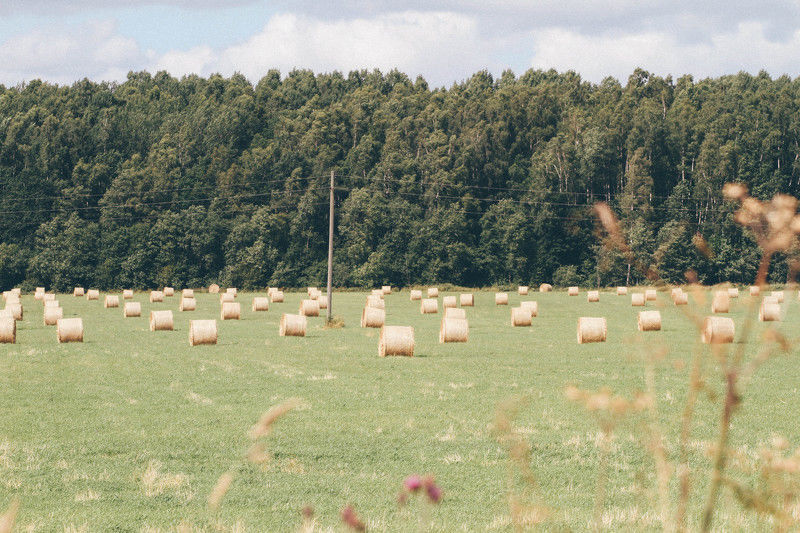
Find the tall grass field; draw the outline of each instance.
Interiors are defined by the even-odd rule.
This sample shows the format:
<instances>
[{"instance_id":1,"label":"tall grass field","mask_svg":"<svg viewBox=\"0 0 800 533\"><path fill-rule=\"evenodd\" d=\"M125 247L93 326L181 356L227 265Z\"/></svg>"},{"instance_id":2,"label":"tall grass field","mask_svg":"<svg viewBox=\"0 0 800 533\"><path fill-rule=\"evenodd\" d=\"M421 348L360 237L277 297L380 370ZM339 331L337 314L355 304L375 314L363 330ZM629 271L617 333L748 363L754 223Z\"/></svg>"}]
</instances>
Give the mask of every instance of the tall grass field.
<instances>
[{"instance_id":1,"label":"tall grass field","mask_svg":"<svg viewBox=\"0 0 800 533\"><path fill-rule=\"evenodd\" d=\"M313 509L312 526L322 531L344 531L340 511L350 504L370 531L512 531L509 494L527 494L542 512L529 521L550 530L623 529L660 530L656 470L642 428L656 423L663 428L667 455L674 460L693 358L698 349L704 377L690 436L691 497L688 512L688 527L697 529L711 473L710 445L718 430L724 356L701 345L693 317L710 315L710 292L692 293L688 307L674 307L666 291L645 308L661 310L662 331L639 333L630 297L603 290L598 304L559 291L521 296L509 290L509 306L495 306L494 291L475 292L475 308L466 308L470 331L468 343L439 344L442 296L459 293L441 291L438 314L423 316L405 289L386 296L387 325L413 325L416 343L413 357L378 357L379 330L358 327L366 292L334 293L333 309L345 326L326 329L324 317L310 318L306 337L279 337L277 328L282 312L296 313L303 293L286 292L286 303L272 303L268 312L250 312L253 293L240 293L242 320L219 321L219 296L198 292L196 312L178 312L179 295L151 305L146 292L134 295L142 304L141 318L124 318L122 308L104 309L102 302L58 294L65 317L83 317L85 343L57 344L55 327L43 326L42 303L23 295L24 319L18 323L17 344L0 345L0 514L15 498L19 500L18 531L296 531L303 525L303 508ZM792 353L770 359L747 383L732 423L729 445L746 459L779 436L800 443L800 369ZM564 396L569 384L593 391L605 386L626 399L652 386L656 419L642 412L620 418L605 459L601 459L601 433L594 413ZM769 519L743 508L730 490L723 490L714 523L718 530L770 528ZM498 416L507 417L528 446L535 485L519 480L497 428ZM271 406L296 397L298 406L277 420L264 440L268 458L260 463L246 459L252 442L247 432ZM768 326L793 339L800 325L797 295L787 290L783 322L755 323L744 353L751 360L763 345L762 333ZM418 495L402 505L397 501L406 477L413 474L433 475L444 496L437 505ZM578 345L575 326L579 316L607 317L607 342ZM218 318L219 342L213 346L188 346L189 319ZM511 327L510 308L523 300L539 301L539 313L531 327ZM745 290L731 302L731 316L739 328L747 314L759 311ZM150 332L148 316L153 309L172 309L176 330ZM209 494L226 471L234 477L218 506L209 506ZM731 464L729 474L745 484L754 484L758 474ZM599 524L594 521L601 464L607 465ZM671 506L678 497L677 482L669 485ZM511 399L518 412L503 413Z\"/></svg>"}]
</instances>

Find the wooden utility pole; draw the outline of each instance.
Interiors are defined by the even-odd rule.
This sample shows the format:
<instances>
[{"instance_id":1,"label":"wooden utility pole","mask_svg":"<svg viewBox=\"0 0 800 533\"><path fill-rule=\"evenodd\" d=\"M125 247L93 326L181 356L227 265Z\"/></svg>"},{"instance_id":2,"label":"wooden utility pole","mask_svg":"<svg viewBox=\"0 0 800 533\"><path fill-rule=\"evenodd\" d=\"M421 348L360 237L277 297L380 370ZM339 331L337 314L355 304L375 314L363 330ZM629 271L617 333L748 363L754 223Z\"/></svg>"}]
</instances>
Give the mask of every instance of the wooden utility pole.
<instances>
[{"instance_id":1,"label":"wooden utility pole","mask_svg":"<svg viewBox=\"0 0 800 533\"><path fill-rule=\"evenodd\" d=\"M329 209L329 232L328 255L327 289L327 320L329 323L332 319L332 279L333 257L334 214L334 171L332 170L330 174L330 186Z\"/></svg>"}]
</instances>

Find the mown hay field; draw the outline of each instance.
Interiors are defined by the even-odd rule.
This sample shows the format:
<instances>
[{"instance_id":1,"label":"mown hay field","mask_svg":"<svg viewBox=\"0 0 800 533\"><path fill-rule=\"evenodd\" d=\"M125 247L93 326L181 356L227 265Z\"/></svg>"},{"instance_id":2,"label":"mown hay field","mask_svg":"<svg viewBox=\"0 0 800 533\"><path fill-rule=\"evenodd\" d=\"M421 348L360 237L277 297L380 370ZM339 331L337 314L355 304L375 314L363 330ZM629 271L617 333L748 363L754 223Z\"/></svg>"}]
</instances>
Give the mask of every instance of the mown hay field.
<instances>
[{"instance_id":1,"label":"mown hay field","mask_svg":"<svg viewBox=\"0 0 800 533\"><path fill-rule=\"evenodd\" d=\"M567 384L595 390L605 385L628 398L646 386L644 358L656 358L656 401L672 455L699 334L685 311L708 315L711 302L707 291L702 307L693 295L687 308L674 307L666 291L644 308L661 310L662 331L638 333L637 315L643 308L631 306L629 297L602 290L599 304L558 291L520 296L509 290L509 306L496 306L494 292L475 292L475 308L465 308L470 330L468 343L439 344L442 296L459 293L440 291L439 314L423 315L407 290L386 296L386 324L415 327L415 357L378 357L379 330L358 327L366 293L335 293L333 313L344 319L344 328L324 329L324 315L309 319L306 337L278 337L281 312L295 313L306 294L287 292L284 303L272 303L268 312L251 312L252 293L239 292L242 320L218 321L218 345L189 347L189 319L219 319L219 296L196 291L197 311L178 312L179 295L150 304L147 293L134 294L142 306L142 317L124 318L121 308L104 309L102 302L58 294L65 317L83 317L85 343L57 344L55 328L43 326L42 303L23 295L24 320L18 323L17 345L0 345L0 512L15 496L20 499L19 530L50 531L71 528L93 531L173 530L185 524L200 530L287 531L300 527L302 508L312 506L319 528L341 529L340 510L350 503L372 531L414 530L422 519L433 531L511 530L507 493L508 455L491 430L498 403L513 397L527 399L513 422L531 447L533 469L550 528L583 530L591 527L598 465L598 427L590 413L564 397ZM777 435L799 443L797 362L793 354L769 361L749 383L732 425L731 445L751 455ZM645 415L623 421L611 446L603 526L612 529L657 529L654 464L642 441ZM692 497L689 526L696 528L710 470L706 444L717 432L722 384L708 348L702 360L708 374L691 435ZM247 462L248 431L269 407L290 398L301 398L300 406L277 421L267 441L270 459L261 465ZM414 500L402 508L396 501L405 477L414 473L434 475L445 496L437 506ZM758 351L761 331L772 326L792 337L800 322L796 294L787 292L783 322L756 323L746 357ZM725 490L715 525L723 529L766 527L753 514L744 514ZM608 342L577 345L576 327L579 316L606 316ZM511 327L510 309L522 300L538 300L540 311L530 327ZM175 331L149 331L149 312L155 309L173 309ZM235 478L216 511L206 501L221 474L231 470ZM751 301L746 291L731 303L730 315L740 325Z\"/></svg>"}]
</instances>

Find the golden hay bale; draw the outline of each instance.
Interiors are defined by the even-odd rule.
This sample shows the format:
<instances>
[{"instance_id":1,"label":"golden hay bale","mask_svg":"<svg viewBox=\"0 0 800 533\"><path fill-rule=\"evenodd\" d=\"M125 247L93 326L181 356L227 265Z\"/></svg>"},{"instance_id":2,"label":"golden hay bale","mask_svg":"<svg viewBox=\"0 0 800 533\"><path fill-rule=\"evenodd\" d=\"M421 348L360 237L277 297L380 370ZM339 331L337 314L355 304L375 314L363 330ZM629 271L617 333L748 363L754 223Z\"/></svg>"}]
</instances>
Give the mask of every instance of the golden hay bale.
<instances>
[{"instance_id":1,"label":"golden hay bale","mask_svg":"<svg viewBox=\"0 0 800 533\"><path fill-rule=\"evenodd\" d=\"M524 307L516 307L511 309L511 325L515 327L531 326L532 322L532 314L530 308Z\"/></svg>"},{"instance_id":2,"label":"golden hay bale","mask_svg":"<svg viewBox=\"0 0 800 533\"><path fill-rule=\"evenodd\" d=\"M107 308L118 308L119 306L119 297L116 295L107 295L104 300L104 307Z\"/></svg>"},{"instance_id":3,"label":"golden hay bale","mask_svg":"<svg viewBox=\"0 0 800 533\"><path fill-rule=\"evenodd\" d=\"M379 357L399 355L400 356L413 356L414 346L414 328L405 326L382 326L379 341Z\"/></svg>"},{"instance_id":4,"label":"golden hay bale","mask_svg":"<svg viewBox=\"0 0 800 533\"><path fill-rule=\"evenodd\" d=\"M430 298L438 298L439 293L439 289L436 287L432 287L427 289L427 297Z\"/></svg>"},{"instance_id":5,"label":"golden hay bale","mask_svg":"<svg viewBox=\"0 0 800 533\"><path fill-rule=\"evenodd\" d=\"M417 301L422 299L422 291L420 290L411 290L410 293L410 301Z\"/></svg>"},{"instance_id":6,"label":"golden hay bale","mask_svg":"<svg viewBox=\"0 0 800 533\"><path fill-rule=\"evenodd\" d=\"M309 299L316 300L317 300L322 297L322 293L320 290L316 289L309 294Z\"/></svg>"},{"instance_id":7,"label":"golden hay bale","mask_svg":"<svg viewBox=\"0 0 800 533\"><path fill-rule=\"evenodd\" d=\"M384 285L381 289L385 295L393 293L392 292L392 287L388 285Z\"/></svg>"},{"instance_id":8,"label":"golden hay bale","mask_svg":"<svg viewBox=\"0 0 800 533\"><path fill-rule=\"evenodd\" d=\"M578 344L597 342L606 342L607 330L606 319L603 317L581 317L578 319L577 330L577 338Z\"/></svg>"},{"instance_id":9,"label":"golden hay bale","mask_svg":"<svg viewBox=\"0 0 800 533\"><path fill-rule=\"evenodd\" d=\"M183 312L190 311L196 311L196 299L193 297L182 297L179 306L179 311Z\"/></svg>"},{"instance_id":10,"label":"golden hay bale","mask_svg":"<svg viewBox=\"0 0 800 533\"><path fill-rule=\"evenodd\" d=\"M687 305L688 303L688 293L683 291L680 291L673 296L673 299L674 305Z\"/></svg>"},{"instance_id":11,"label":"golden hay bale","mask_svg":"<svg viewBox=\"0 0 800 533\"><path fill-rule=\"evenodd\" d=\"M456 296L444 296L442 301L443 303L443 307L444 309L457 307L457 301Z\"/></svg>"},{"instance_id":12,"label":"golden hay bale","mask_svg":"<svg viewBox=\"0 0 800 533\"><path fill-rule=\"evenodd\" d=\"M371 293L371 296L379 297L379 298L383 299L385 294L384 293L382 289L372 289L370 295Z\"/></svg>"},{"instance_id":13,"label":"golden hay bale","mask_svg":"<svg viewBox=\"0 0 800 533\"><path fill-rule=\"evenodd\" d=\"M777 297L775 296L765 296L762 301L762 303L780 303Z\"/></svg>"},{"instance_id":14,"label":"golden hay bale","mask_svg":"<svg viewBox=\"0 0 800 533\"><path fill-rule=\"evenodd\" d=\"M459 302L462 307L474 307L474 295L471 293L463 293L459 295Z\"/></svg>"},{"instance_id":15,"label":"golden hay bale","mask_svg":"<svg viewBox=\"0 0 800 533\"><path fill-rule=\"evenodd\" d=\"M518 295L522 295L523 296L528 295L529 291L529 286L520 286L522 285L518 286Z\"/></svg>"},{"instance_id":16,"label":"golden hay bale","mask_svg":"<svg viewBox=\"0 0 800 533\"><path fill-rule=\"evenodd\" d=\"M233 287L230 287L226 289L226 293L228 294L232 294L235 299L238 295L238 293L237 288Z\"/></svg>"},{"instance_id":17,"label":"golden hay bale","mask_svg":"<svg viewBox=\"0 0 800 533\"><path fill-rule=\"evenodd\" d=\"M218 284L214 283L208 286L208 293L213 294L218 294L220 290L220 286Z\"/></svg>"},{"instance_id":18,"label":"golden hay bale","mask_svg":"<svg viewBox=\"0 0 800 533\"><path fill-rule=\"evenodd\" d=\"M162 291L155 291L155 290L150 292L150 294L149 299L150 303L163 302L164 295Z\"/></svg>"},{"instance_id":19,"label":"golden hay bale","mask_svg":"<svg viewBox=\"0 0 800 533\"><path fill-rule=\"evenodd\" d=\"M43 287L36 287L34 295L35 300L39 300L43 299L43 296L45 292L45 288Z\"/></svg>"},{"instance_id":20,"label":"golden hay bale","mask_svg":"<svg viewBox=\"0 0 800 533\"><path fill-rule=\"evenodd\" d=\"M495 293L495 304L498 305L508 305L508 294L506 293Z\"/></svg>"},{"instance_id":21,"label":"golden hay bale","mask_svg":"<svg viewBox=\"0 0 800 533\"><path fill-rule=\"evenodd\" d=\"M125 302L123 310L123 317L141 317L141 306L140 302Z\"/></svg>"},{"instance_id":22,"label":"golden hay bale","mask_svg":"<svg viewBox=\"0 0 800 533\"><path fill-rule=\"evenodd\" d=\"M271 293L270 298L272 303L280 303L284 302L284 295L283 291L277 290L275 290Z\"/></svg>"},{"instance_id":23,"label":"golden hay bale","mask_svg":"<svg viewBox=\"0 0 800 533\"><path fill-rule=\"evenodd\" d=\"M444 318L457 318L466 319L466 311L463 309L453 307L444 309Z\"/></svg>"},{"instance_id":24,"label":"golden hay bale","mask_svg":"<svg viewBox=\"0 0 800 533\"><path fill-rule=\"evenodd\" d=\"M647 289L645 292L645 300L648 301L656 301L657 299L657 291L654 289Z\"/></svg>"},{"instance_id":25,"label":"golden hay bale","mask_svg":"<svg viewBox=\"0 0 800 533\"><path fill-rule=\"evenodd\" d=\"M93 289L89 289L86 293L86 299L89 300L99 300L99 290Z\"/></svg>"},{"instance_id":26,"label":"golden hay bale","mask_svg":"<svg viewBox=\"0 0 800 533\"><path fill-rule=\"evenodd\" d=\"M182 289L181 294L182 298L193 298L195 297L193 289Z\"/></svg>"},{"instance_id":27,"label":"golden hay bale","mask_svg":"<svg viewBox=\"0 0 800 533\"><path fill-rule=\"evenodd\" d=\"M634 306L645 306L646 301L645 299L645 295L642 293L632 293L631 296L631 305Z\"/></svg>"},{"instance_id":28,"label":"golden hay bale","mask_svg":"<svg viewBox=\"0 0 800 533\"><path fill-rule=\"evenodd\" d=\"M578 296L579 294L579 287L575 286L572 286L568 287L568 295L571 296Z\"/></svg>"},{"instance_id":29,"label":"golden hay bale","mask_svg":"<svg viewBox=\"0 0 800 533\"><path fill-rule=\"evenodd\" d=\"M599 296L599 291L595 290L593 290L587 292L587 301L590 302L599 302L600 297Z\"/></svg>"},{"instance_id":30,"label":"golden hay bale","mask_svg":"<svg viewBox=\"0 0 800 533\"><path fill-rule=\"evenodd\" d=\"M386 315L385 310L368 306L363 309L361 317L361 328L377 328L382 327L385 323L385 317Z\"/></svg>"},{"instance_id":31,"label":"golden hay bale","mask_svg":"<svg viewBox=\"0 0 800 533\"><path fill-rule=\"evenodd\" d=\"M172 331L174 328L173 314L171 310L159 310L157 311L151 311L150 316L150 331Z\"/></svg>"},{"instance_id":32,"label":"golden hay bale","mask_svg":"<svg viewBox=\"0 0 800 533\"><path fill-rule=\"evenodd\" d=\"M224 302L221 307L221 311L220 314L221 320L239 320L241 316L241 307L240 303L236 302Z\"/></svg>"},{"instance_id":33,"label":"golden hay bale","mask_svg":"<svg viewBox=\"0 0 800 533\"><path fill-rule=\"evenodd\" d=\"M730 298L727 291L723 290L715 291L712 302L711 311L713 313L728 313L730 309Z\"/></svg>"},{"instance_id":34,"label":"golden hay bale","mask_svg":"<svg viewBox=\"0 0 800 533\"><path fill-rule=\"evenodd\" d=\"M544 283L542 284L541 284L539 288L539 292L551 292L553 288L551 284Z\"/></svg>"},{"instance_id":35,"label":"golden hay bale","mask_svg":"<svg viewBox=\"0 0 800 533\"><path fill-rule=\"evenodd\" d=\"M781 307L779 303L775 302L767 302L765 301L761 303L759 311L759 321L779 321L780 319Z\"/></svg>"},{"instance_id":36,"label":"golden hay bale","mask_svg":"<svg viewBox=\"0 0 800 533\"><path fill-rule=\"evenodd\" d=\"M45 308L50 307L60 307L60 304L58 300L47 300L49 301L44 301L44 306Z\"/></svg>"},{"instance_id":37,"label":"golden hay bale","mask_svg":"<svg viewBox=\"0 0 800 533\"><path fill-rule=\"evenodd\" d=\"M627 295L628 291L628 288L624 286L618 286L616 290L616 294L619 296L623 295Z\"/></svg>"},{"instance_id":38,"label":"golden hay bale","mask_svg":"<svg viewBox=\"0 0 800 533\"><path fill-rule=\"evenodd\" d=\"M469 329L468 322L465 318L450 318L444 317L441 323L440 328L439 343L462 342L468 342Z\"/></svg>"},{"instance_id":39,"label":"golden hay bale","mask_svg":"<svg viewBox=\"0 0 800 533\"><path fill-rule=\"evenodd\" d=\"M7 300L10 295L14 294L10 291L4 291L3 290L2 295L3 300Z\"/></svg>"},{"instance_id":40,"label":"golden hay bale","mask_svg":"<svg viewBox=\"0 0 800 533\"><path fill-rule=\"evenodd\" d=\"M0 343L12 343L12 344L16 342L16 322L13 317L0 317Z\"/></svg>"},{"instance_id":41,"label":"golden hay bale","mask_svg":"<svg viewBox=\"0 0 800 533\"><path fill-rule=\"evenodd\" d=\"M128 289L124 289L126 290L123 290L123 299L132 299L133 297L133 290Z\"/></svg>"},{"instance_id":42,"label":"golden hay bale","mask_svg":"<svg viewBox=\"0 0 800 533\"><path fill-rule=\"evenodd\" d=\"M173 297L174 295L174 288L172 287L164 287L162 292L165 297Z\"/></svg>"},{"instance_id":43,"label":"golden hay bale","mask_svg":"<svg viewBox=\"0 0 800 533\"><path fill-rule=\"evenodd\" d=\"M220 294L220 304L234 302L235 296L231 293L226 293L228 292Z\"/></svg>"},{"instance_id":44,"label":"golden hay bale","mask_svg":"<svg viewBox=\"0 0 800 533\"><path fill-rule=\"evenodd\" d=\"M752 296L758 296L760 293L760 287L758 286L750 286L749 289L749 294Z\"/></svg>"},{"instance_id":45,"label":"golden hay bale","mask_svg":"<svg viewBox=\"0 0 800 533\"><path fill-rule=\"evenodd\" d=\"M317 299L317 301L319 305L320 310L327 309L328 305L329 299L327 295L323 296L320 294Z\"/></svg>"},{"instance_id":46,"label":"golden hay bale","mask_svg":"<svg viewBox=\"0 0 800 533\"><path fill-rule=\"evenodd\" d=\"M73 296L78 297L84 297L85 295L85 289L82 287L75 287L73 291Z\"/></svg>"},{"instance_id":47,"label":"golden hay bale","mask_svg":"<svg viewBox=\"0 0 800 533\"><path fill-rule=\"evenodd\" d=\"M45 293L43 296L42 300L43 302L54 301L56 300L56 296L55 293Z\"/></svg>"},{"instance_id":48,"label":"golden hay bale","mask_svg":"<svg viewBox=\"0 0 800 533\"><path fill-rule=\"evenodd\" d=\"M63 318L63 308L57 307L45 307L43 315L43 321L45 326L53 326L57 324L58 320Z\"/></svg>"},{"instance_id":49,"label":"golden hay bale","mask_svg":"<svg viewBox=\"0 0 800 533\"><path fill-rule=\"evenodd\" d=\"M0 318L4 317L7 318L14 318L10 310L6 309L0 309Z\"/></svg>"},{"instance_id":50,"label":"golden hay bale","mask_svg":"<svg viewBox=\"0 0 800 533\"><path fill-rule=\"evenodd\" d=\"M5 296L5 299L6 303L20 303L20 296L12 292L8 292Z\"/></svg>"},{"instance_id":51,"label":"golden hay bale","mask_svg":"<svg viewBox=\"0 0 800 533\"><path fill-rule=\"evenodd\" d=\"M62 318L57 321L56 330L57 328L57 338L59 343L76 342L83 342L84 332L83 323L81 318Z\"/></svg>"},{"instance_id":52,"label":"golden hay bale","mask_svg":"<svg viewBox=\"0 0 800 533\"><path fill-rule=\"evenodd\" d=\"M701 339L703 343L713 344L733 343L735 335L735 325L733 319L725 317L708 316L704 320L702 330Z\"/></svg>"},{"instance_id":53,"label":"golden hay bale","mask_svg":"<svg viewBox=\"0 0 800 533\"><path fill-rule=\"evenodd\" d=\"M10 292L14 294L18 297L21 296L21 288L12 288Z\"/></svg>"},{"instance_id":54,"label":"golden hay bale","mask_svg":"<svg viewBox=\"0 0 800 533\"><path fill-rule=\"evenodd\" d=\"M661 331L661 317L660 312L656 310L651 311L642 311L638 313L638 317L637 326L639 331Z\"/></svg>"},{"instance_id":55,"label":"golden hay bale","mask_svg":"<svg viewBox=\"0 0 800 533\"><path fill-rule=\"evenodd\" d=\"M672 299L674 300L675 296L683 292L683 289L679 287L674 287L673 289L672 287L670 294Z\"/></svg>"},{"instance_id":56,"label":"golden hay bale","mask_svg":"<svg viewBox=\"0 0 800 533\"><path fill-rule=\"evenodd\" d=\"M734 287L732 288L728 288L728 294L730 298L738 298L739 296L739 289Z\"/></svg>"},{"instance_id":57,"label":"golden hay bale","mask_svg":"<svg viewBox=\"0 0 800 533\"><path fill-rule=\"evenodd\" d=\"M438 313L438 299L434 298L426 298L421 300L420 309L421 314L434 314Z\"/></svg>"},{"instance_id":58,"label":"golden hay bale","mask_svg":"<svg viewBox=\"0 0 800 533\"><path fill-rule=\"evenodd\" d=\"M366 306L375 308L380 309L385 309L385 301L380 298L374 295L369 295L366 299Z\"/></svg>"},{"instance_id":59,"label":"golden hay bale","mask_svg":"<svg viewBox=\"0 0 800 533\"><path fill-rule=\"evenodd\" d=\"M307 287L307 292L308 296L311 296L319 290L317 287Z\"/></svg>"},{"instance_id":60,"label":"golden hay bale","mask_svg":"<svg viewBox=\"0 0 800 533\"><path fill-rule=\"evenodd\" d=\"M538 302L534 301L523 301L520 303L520 307L528 309L530 312L532 317L538 317Z\"/></svg>"},{"instance_id":61,"label":"golden hay bale","mask_svg":"<svg viewBox=\"0 0 800 533\"><path fill-rule=\"evenodd\" d=\"M778 303L783 303L784 301L784 291L780 290L782 291L771 291L771 296L773 296L777 298Z\"/></svg>"},{"instance_id":62,"label":"golden hay bale","mask_svg":"<svg viewBox=\"0 0 800 533\"><path fill-rule=\"evenodd\" d=\"M302 300L300 305L298 314L308 317L317 317L320 313L320 309L318 301L309 299Z\"/></svg>"},{"instance_id":63,"label":"golden hay bale","mask_svg":"<svg viewBox=\"0 0 800 533\"><path fill-rule=\"evenodd\" d=\"M11 315L15 320L23 320L23 308L21 303L17 302L6 302L5 308Z\"/></svg>"},{"instance_id":64,"label":"golden hay bale","mask_svg":"<svg viewBox=\"0 0 800 533\"><path fill-rule=\"evenodd\" d=\"M284 313L281 318L279 328L279 336L306 336L307 320L306 316L302 315L288 314Z\"/></svg>"},{"instance_id":65,"label":"golden hay bale","mask_svg":"<svg viewBox=\"0 0 800 533\"><path fill-rule=\"evenodd\" d=\"M203 345L213 345L217 344L217 321L212 319L213 320L190 320L189 325L189 342L190 346Z\"/></svg>"},{"instance_id":66,"label":"golden hay bale","mask_svg":"<svg viewBox=\"0 0 800 533\"><path fill-rule=\"evenodd\" d=\"M269 310L269 297L254 297L252 304L252 312L265 311Z\"/></svg>"}]
</instances>

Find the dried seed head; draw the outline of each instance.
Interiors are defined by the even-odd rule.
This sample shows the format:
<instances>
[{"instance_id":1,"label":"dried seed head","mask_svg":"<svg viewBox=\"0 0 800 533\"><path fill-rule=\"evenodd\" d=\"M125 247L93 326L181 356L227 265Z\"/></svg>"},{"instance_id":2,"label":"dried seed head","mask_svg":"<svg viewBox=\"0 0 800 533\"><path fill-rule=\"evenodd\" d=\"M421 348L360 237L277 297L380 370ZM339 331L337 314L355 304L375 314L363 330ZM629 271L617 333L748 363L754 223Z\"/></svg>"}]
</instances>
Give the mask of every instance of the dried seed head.
<instances>
[{"instance_id":1,"label":"dried seed head","mask_svg":"<svg viewBox=\"0 0 800 533\"><path fill-rule=\"evenodd\" d=\"M14 527L19 508L19 499L14 499L4 514L0 516L0 533L11 533Z\"/></svg>"},{"instance_id":2,"label":"dried seed head","mask_svg":"<svg viewBox=\"0 0 800 533\"><path fill-rule=\"evenodd\" d=\"M289 399L278 405L274 406L262 415L260 419L251 429L249 433L250 438L254 440L258 438L270 434L272 424L279 418L298 406L301 402L297 399Z\"/></svg>"},{"instance_id":3,"label":"dried seed head","mask_svg":"<svg viewBox=\"0 0 800 533\"><path fill-rule=\"evenodd\" d=\"M722 192L724 197L733 200L740 200L747 196L748 192L747 186L743 184L739 183L726 183L723 187Z\"/></svg>"},{"instance_id":4,"label":"dried seed head","mask_svg":"<svg viewBox=\"0 0 800 533\"><path fill-rule=\"evenodd\" d=\"M341 518L343 523L352 529L356 531L366 531L366 526L357 515L354 509L351 505L347 505L341 512Z\"/></svg>"},{"instance_id":5,"label":"dried seed head","mask_svg":"<svg viewBox=\"0 0 800 533\"><path fill-rule=\"evenodd\" d=\"M227 472L221 475L208 498L208 505L212 510L216 510L219 506L222 499L228 491L233 480L233 473Z\"/></svg>"}]
</instances>

